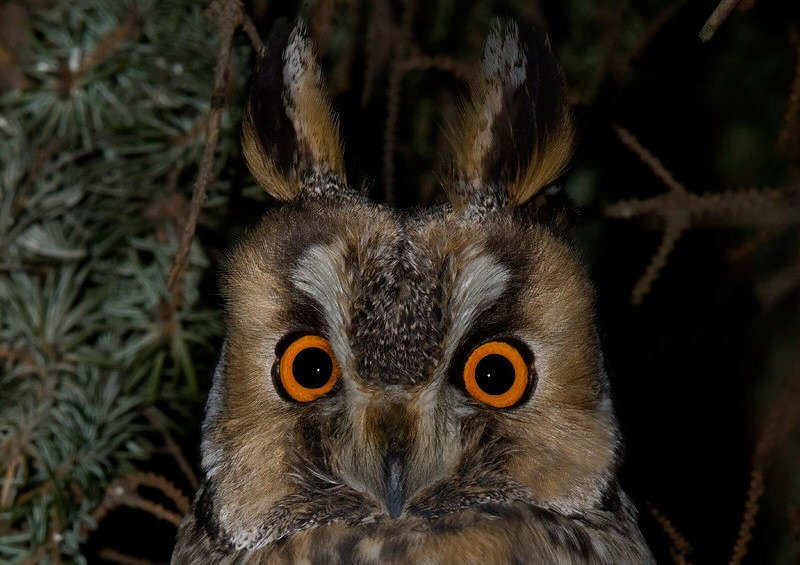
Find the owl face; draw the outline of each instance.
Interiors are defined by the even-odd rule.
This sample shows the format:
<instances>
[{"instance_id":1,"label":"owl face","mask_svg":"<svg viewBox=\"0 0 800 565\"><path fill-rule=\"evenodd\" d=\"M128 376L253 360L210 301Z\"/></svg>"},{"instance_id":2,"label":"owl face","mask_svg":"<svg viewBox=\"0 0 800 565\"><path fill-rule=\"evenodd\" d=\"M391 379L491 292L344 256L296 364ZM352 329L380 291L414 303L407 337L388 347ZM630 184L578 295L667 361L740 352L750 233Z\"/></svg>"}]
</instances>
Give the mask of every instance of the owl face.
<instances>
[{"instance_id":1,"label":"owl face","mask_svg":"<svg viewBox=\"0 0 800 565\"><path fill-rule=\"evenodd\" d=\"M498 517L499 508L531 508L569 517L606 507L615 487L618 441L594 319L592 290L578 256L563 233L564 214L545 187L561 172L569 157L573 137L559 75L545 42L535 36L521 37L515 26L498 27L487 42L482 66L459 130L447 205L404 212L373 203L346 184L338 135L303 25L275 29L259 61L244 130L244 149L253 174L282 204L263 219L230 254L223 282L228 333L207 406L202 449L205 484L195 503L194 518L209 540L232 551L257 551L321 529L411 523L419 525L466 515L473 522Z\"/></svg>"}]
</instances>

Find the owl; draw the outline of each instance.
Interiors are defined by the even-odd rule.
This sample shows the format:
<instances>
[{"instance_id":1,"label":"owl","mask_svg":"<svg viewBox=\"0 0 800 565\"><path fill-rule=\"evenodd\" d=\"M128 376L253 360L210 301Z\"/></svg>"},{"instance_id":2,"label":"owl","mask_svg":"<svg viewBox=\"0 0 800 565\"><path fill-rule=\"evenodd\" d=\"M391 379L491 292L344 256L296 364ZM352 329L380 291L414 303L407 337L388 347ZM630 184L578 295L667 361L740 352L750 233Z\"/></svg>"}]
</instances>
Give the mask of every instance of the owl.
<instances>
[{"instance_id":1,"label":"owl","mask_svg":"<svg viewBox=\"0 0 800 565\"><path fill-rule=\"evenodd\" d=\"M228 332L207 403L201 446L204 481L179 530L172 564L498 564L655 563L637 525L636 511L616 480L622 447L595 321L593 287L568 235L569 210L553 184L571 160L574 133L561 75L544 34L509 22L494 24L458 123L452 126L453 162L443 181L447 203L405 211L374 203L347 183L338 128L305 25L277 24L259 56L242 130L243 150L252 175L280 204L249 231L228 258L222 282Z\"/></svg>"}]
</instances>

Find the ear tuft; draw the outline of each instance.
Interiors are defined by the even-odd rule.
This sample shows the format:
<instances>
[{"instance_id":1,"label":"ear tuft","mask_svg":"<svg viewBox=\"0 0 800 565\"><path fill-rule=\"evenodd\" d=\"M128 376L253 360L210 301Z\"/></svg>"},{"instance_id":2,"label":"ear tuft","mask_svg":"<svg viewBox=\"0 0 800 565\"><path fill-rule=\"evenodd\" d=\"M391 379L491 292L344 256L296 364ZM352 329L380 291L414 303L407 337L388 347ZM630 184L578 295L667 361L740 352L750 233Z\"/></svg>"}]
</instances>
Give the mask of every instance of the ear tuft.
<instances>
[{"instance_id":1,"label":"ear tuft","mask_svg":"<svg viewBox=\"0 0 800 565\"><path fill-rule=\"evenodd\" d=\"M519 205L528 201L539 191L558 177L568 165L573 153L574 135L570 111L566 98L563 80L546 36L529 28L521 34L515 22L502 23L496 22L485 44L480 72L474 81L470 97L464 106L461 126L455 130L455 179L451 198L458 207L469 205L485 206L493 202L497 205Z\"/></svg>"},{"instance_id":2,"label":"ear tuft","mask_svg":"<svg viewBox=\"0 0 800 565\"><path fill-rule=\"evenodd\" d=\"M274 26L265 45L259 55L252 81L251 92L243 123L242 142L245 158L254 177L271 195L280 200L291 200L303 194L317 195L344 187L345 179L344 163L337 120L331 109L324 82L305 23L300 19L290 32L286 20L279 20Z\"/></svg>"}]
</instances>

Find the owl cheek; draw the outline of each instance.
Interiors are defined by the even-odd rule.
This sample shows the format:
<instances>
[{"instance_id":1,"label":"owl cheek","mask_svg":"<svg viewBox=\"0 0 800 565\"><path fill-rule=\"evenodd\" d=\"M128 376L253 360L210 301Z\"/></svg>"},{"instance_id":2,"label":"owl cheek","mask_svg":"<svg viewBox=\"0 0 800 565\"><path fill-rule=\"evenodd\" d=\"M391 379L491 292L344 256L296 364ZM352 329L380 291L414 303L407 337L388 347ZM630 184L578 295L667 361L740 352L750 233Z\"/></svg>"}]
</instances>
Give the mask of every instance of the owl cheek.
<instances>
[{"instance_id":1,"label":"owl cheek","mask_svg":"<svg viewBox=\"0 0 800 565\"><path fill-rule=\"evenodd\" d=\"M615 461L615 448L617 443L614 428L594 414L577 412L566 416L563 412L550 416L542 410L534 418L539 425L534 429L518 433L511 439L520 449L507 460L506 471L511 478L529 488L535 497L543 501L570 507L581 507L594 504L599 500Z\"/></svg>"}]
</instances>

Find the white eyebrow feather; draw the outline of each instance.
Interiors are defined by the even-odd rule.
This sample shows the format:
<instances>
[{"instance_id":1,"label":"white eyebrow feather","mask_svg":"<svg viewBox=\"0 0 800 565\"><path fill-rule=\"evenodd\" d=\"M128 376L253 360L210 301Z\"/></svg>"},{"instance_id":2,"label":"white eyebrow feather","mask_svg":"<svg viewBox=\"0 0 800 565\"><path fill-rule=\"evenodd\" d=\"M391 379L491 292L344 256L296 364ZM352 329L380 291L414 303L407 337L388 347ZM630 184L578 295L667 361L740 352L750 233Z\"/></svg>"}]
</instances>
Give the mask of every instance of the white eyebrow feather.
<instances>
[{"instance_id":1,"label":"white eyebrow feather","mask_svg":"<svg viewBox=\"0 0 800 565\"><path fill-rule=\"evenodd\" d=\"M449 334L446 338L443 361L449 360L465 334L474 322L476 317L499 298L505 290L509 275L508 270L495 259L480 249L468 248L458 260L463 264L458 270L454 279L448 308L452 314Z\"/></svg>"},{"instance_id":2,"label":"white eyebrow feather","mask_svg":"<svg viewBox=\"0 0 800 565\"><path fill-rule=\"evenodd\" d=\"M345 251L341 240L332 243L312 245L301 258L291 276L291 280L295 287L318 303L321 308L330 332L328 336L333 349L340 361L348 360L352 355L348 339L353 282L350 278L345 263ZM451 313L450 329L444 343L443 358L440 366L446 366L463 338L480 314L500 297L505 290L510 275L508 269L480 248L470 247L456 257L458 268L451 282L450 298L446 307Z\"/></svg>"},{"instance_id":3,"label":"white eyebrow feather","mask_svg":"<svg viewBox=\"0 0 800 565\"><path fill-rule=\"evenodd\" d=\"M347 337L350 325L350 313L352 301L352 282L348 274L345 262L345 251L343 242L336 241L329 244L316 244L309 247L298 263L290 278L295 287L317 302L321 307L329 329L328 338L333 349L340 361L349 358L350 348Z\"/></svg>"}]
</instances>

